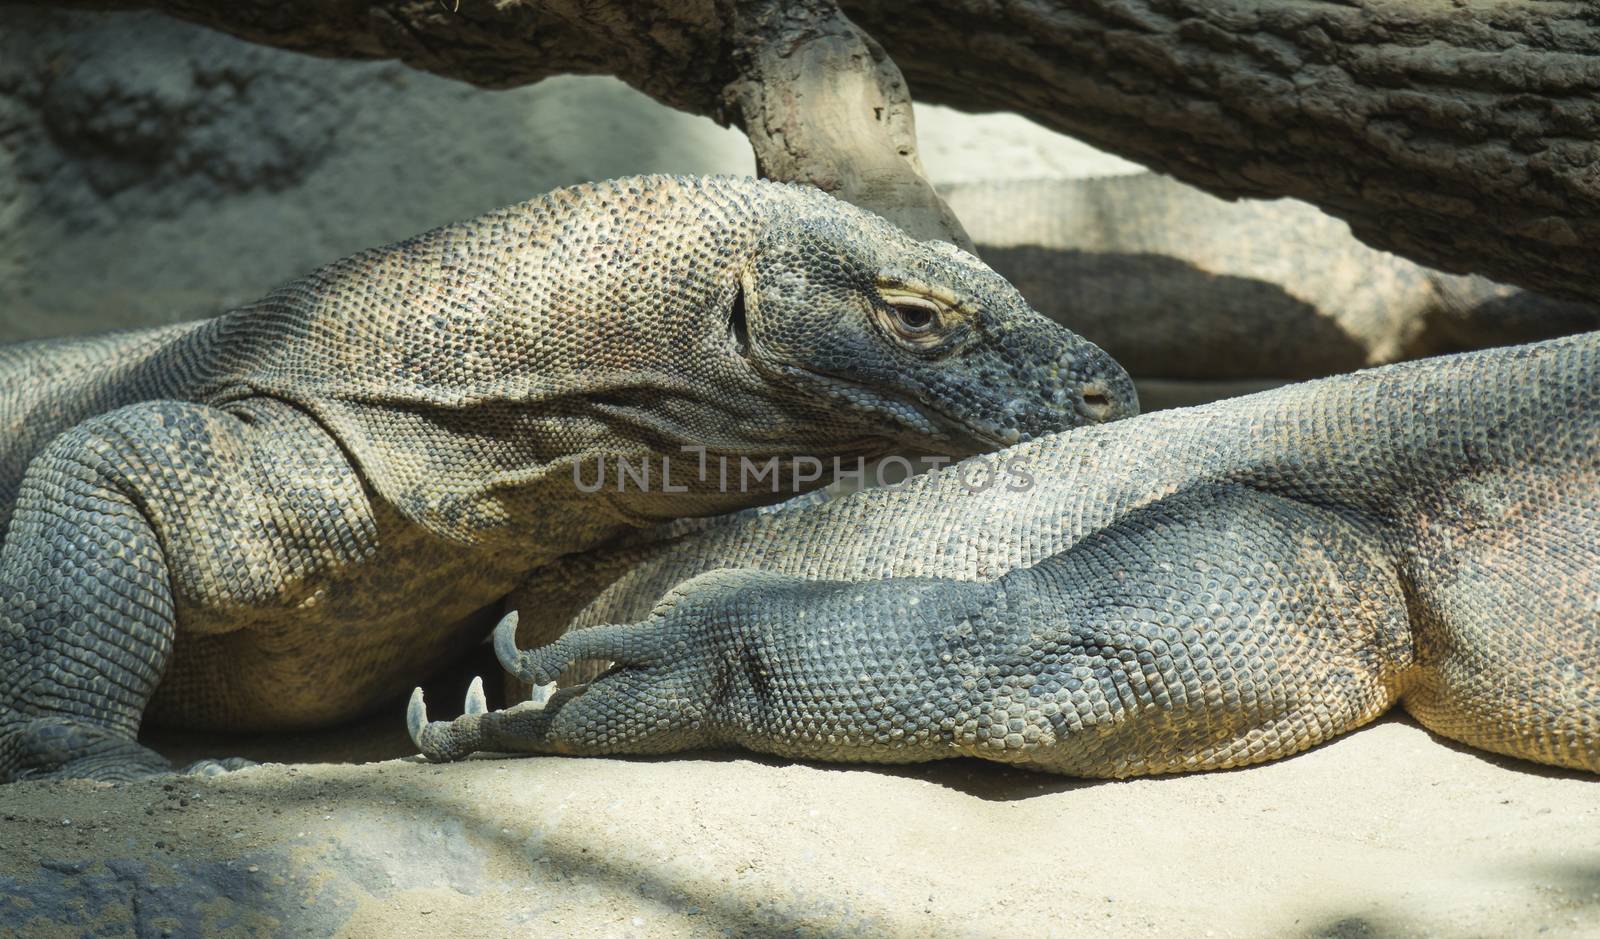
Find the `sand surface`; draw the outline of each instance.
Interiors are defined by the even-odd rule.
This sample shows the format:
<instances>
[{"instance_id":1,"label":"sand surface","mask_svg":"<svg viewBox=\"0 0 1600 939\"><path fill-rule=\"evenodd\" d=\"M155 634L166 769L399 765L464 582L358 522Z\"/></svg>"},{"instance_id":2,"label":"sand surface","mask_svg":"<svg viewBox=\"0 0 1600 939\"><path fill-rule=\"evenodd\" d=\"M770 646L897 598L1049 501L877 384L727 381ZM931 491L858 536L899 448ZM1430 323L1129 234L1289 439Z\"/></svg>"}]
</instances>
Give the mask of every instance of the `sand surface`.
<instances>
[{"instance_id":1,"label":"sand surface","mask_svg":"<svg viewBox=\"0 0 1600 939\"><path fill-rule=\"evenodd\" d=\"M271 764L227 775L130 784L26 783L0 788L0 922L27 935L75 935L95 924L145 935L1056 936L1600 936L1600 788L1593 779L1496 759L1442 743L1409 722L1391 719L1290 760L1238 771L1109 783L1046 777L967 760L899 769L812 766L730 754L654 760L491 758L438 767L403 758L367 764ZM395 719L351 733L242 747L260 757L292 744L307 753L353 739L373 755L407 750ZM179 756L194 744L167 743Z\"/></svg>"}]
</instances>

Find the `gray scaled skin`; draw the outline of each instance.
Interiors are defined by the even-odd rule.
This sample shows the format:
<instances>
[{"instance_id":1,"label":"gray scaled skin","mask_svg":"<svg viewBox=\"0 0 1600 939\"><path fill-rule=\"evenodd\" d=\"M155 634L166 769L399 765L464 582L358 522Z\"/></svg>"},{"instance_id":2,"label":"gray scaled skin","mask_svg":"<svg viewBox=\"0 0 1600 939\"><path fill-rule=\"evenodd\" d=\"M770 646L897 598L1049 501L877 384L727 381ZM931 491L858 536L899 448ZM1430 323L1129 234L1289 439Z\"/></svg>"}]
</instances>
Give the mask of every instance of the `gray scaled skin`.
<instances>
[{"instance_id":1,"label":"gray scaled skin","mask_svg":"<svg viewBox=\"0 0 1600 939\"><path fill-rule=\"evenodd\" d=\"M1293 753L1366 723L1397 703L1433 732L1475 747L1564 767L1600 772L1600 333L1392 366L1205 406L1049 436L888 489L727 519L655 544L565 561L520 599L536 633L573 604L538 604L563 592L587 597L567 635L538 650L518 652L511 623L496 632L502 664L530 683L548 682L574 661L615 661L601 677L538 703L431 724L417 695L408 716L414 738L430 760L457 759L474 750L616 755L734 746L792 757L895 763L973 756L1071 775L1113 777L1240 766Z\"/></svg>"},{"instance_id":2,"label":"gray scaled skin","mask_svg":"<svg viewBox=\"0 0 1600 939\"><path fill-rule=\"evenodd\" d=\"M783 497L779 487L725 487L683 457L672 479L586 493L595 457L641 462L697 445L711 458L778 460L783 481L811 474L796 458L864 457L907 448L959 456L1137 410L1127 375L1098 349L1036 314L1004 280L961 250L913 240L883 220L810 189L740 179L644 177L578 187L342 260L214 320L157 330L0 349L0 780L49 775L113 778L165 770L164 761L134 741L143 718L194 729L250 731L313 727L356 716L395 695L488 632L479 616L543 563L674 517L719 513Z\"/></svg>"}]
</instances>

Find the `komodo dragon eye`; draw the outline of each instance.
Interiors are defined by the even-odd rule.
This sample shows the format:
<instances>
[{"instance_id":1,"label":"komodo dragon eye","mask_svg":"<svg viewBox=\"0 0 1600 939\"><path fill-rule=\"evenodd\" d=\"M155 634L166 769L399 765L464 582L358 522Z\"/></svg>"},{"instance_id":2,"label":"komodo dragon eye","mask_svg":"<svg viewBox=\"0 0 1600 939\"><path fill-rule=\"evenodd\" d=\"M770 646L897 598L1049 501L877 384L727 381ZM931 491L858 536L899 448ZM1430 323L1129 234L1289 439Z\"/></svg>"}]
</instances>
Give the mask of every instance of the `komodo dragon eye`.
<instances>
[{"instance_id":1,"label":"komodo dragon eye","mask_svg":"<svg viewBox=\"0 0 1600 939\"><path fill-rule=\"evenodd\" d=\"M951 309L930 297L905 290L885 288L882 292L887 305L887 312L879 310L879 316L886 331L901 344L916 350L927 351L939 346L953 333L961 318Z\"/></svg>"},{"instance_id":2,"label":"komodo dragon eye","mask_svg":"<svg viewBox=\"0 0 1600 939\"><path fill-rule=\"evenodd\" d=\"M892 304L893 311L898 320L897 325L903 333L918 334L931 330L937 323L938 311L930 304L906 301Z\"/></svg>"}]
</instances>

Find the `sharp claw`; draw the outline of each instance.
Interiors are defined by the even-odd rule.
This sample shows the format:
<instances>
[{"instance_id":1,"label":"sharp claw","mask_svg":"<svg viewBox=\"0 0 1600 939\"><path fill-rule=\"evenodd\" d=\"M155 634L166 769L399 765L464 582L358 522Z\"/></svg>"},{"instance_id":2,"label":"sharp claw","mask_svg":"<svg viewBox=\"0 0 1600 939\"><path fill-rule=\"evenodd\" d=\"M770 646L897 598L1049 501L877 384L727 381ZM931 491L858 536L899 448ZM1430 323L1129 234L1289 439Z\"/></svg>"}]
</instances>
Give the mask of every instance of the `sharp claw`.
<instances>
[{"instance_id":1,"label":"sharp claw","mask_svg":"<svg viewBox=\"0 0 1600 939\"><path fill-rule=\"evenodd\" d=\"M518 612L510 611L502 619L495 629L493 636L493 644L496 657L505 670L526 680L527 677L521 665L521 653L516 644L515 639L518 623Z\"/></svg>"},{"instance_id":2,"label":"sharp claw","mask_svg":"<svg viewBox=\"0 0 1600 939\"><path fill-rule=\"evenodd\" d=\"M464 715L478 715L487 713L488 707L481 676L475 676L470 685L466 695L464 710Z\"/></svg>"},{"instance_id":3,"label":"sharp claw","mask_svg":"<svg viewBox=\"0 0 1600 939\"><path fill-rule=\"evenodd\" d=\"M428 723L422 688L418 686L414 691L409 701L406 716L407 728L412 741L419 751L423 750L422 739L422 733Z\"/></svg>"},{"instance_id":4,"label":"sharp claw","mask_svg":"<svg viewBox=\"0 0 1600 939\"><path fill-rule=\"evenodd\" d=\"M528 700L532 705L542 708L548 701L557 688L555 681L550 683L533 687L529 694Z\"/></svg>"}]
</instances>

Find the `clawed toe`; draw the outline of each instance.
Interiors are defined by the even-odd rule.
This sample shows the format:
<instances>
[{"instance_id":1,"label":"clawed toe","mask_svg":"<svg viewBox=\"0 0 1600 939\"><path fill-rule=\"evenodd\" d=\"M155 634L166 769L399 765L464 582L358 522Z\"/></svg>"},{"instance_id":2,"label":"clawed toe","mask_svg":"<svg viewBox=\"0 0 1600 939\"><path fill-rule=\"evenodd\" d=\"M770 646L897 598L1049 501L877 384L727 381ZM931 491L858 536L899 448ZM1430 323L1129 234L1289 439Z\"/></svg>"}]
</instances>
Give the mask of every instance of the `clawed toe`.
<instances>
[{"instance_id":1,"label":"clawed toe","mask_svg":"<svg viewBox=\"0 0 1600 939\"><path fill-rule=\"evenodd\" d=\"M507 711L493 712L488 707L481 677L474 677L466 694L462 716L451 720L429 721L423 690L419 687L414 690L407 707L406 722L410 738L421 754L431 762L448 762L462 759L477 749L488 724L511 713L525 714L528 710L540 710L556 687L552 684L535 688L533 701L523 703Z\"/></svg>"},{"instance_id":2,"label":"clawed toe","mask_svg":"<svg viewBox=\"0 0 1600 939\"><path fill-rule=\"evenodd\" d=\"M568 666L581 661L605 661L621 666L644 666L660 663L666 644L663 633L652 623L612 624L592 627L570 632L542 647L526 651L516 646L517 614L513 611L505 615L494 631L493 648L499 662L506 671L529 685L542 685L555 681Z\"/></svg>"},{"instance_id":3,"label":"clawed toe","mask_svg":"<svg viewBox=\"0 0 1600 939\"><path fill-rule=\"evenodd\" d=\"M469 686L465 700L463 714L468 715L475 715L487 713L489 709L487 703L481 676L475 676Z\"/></svg>"},{"instance_id":4,"label":"clawed toe","mask_svg":"<svg viewBox=\"0 0 1600 939\"><path fill-rule=\"evenodd\" d=\"M462 718L451 721L429 721L422 687L415 688L408 704L406 719L408 732L412 741L424 755L436 760L447 760L453 758L445 755L439 746L441 734L463 723L465 719L480 717L489 713L486 697L481 676L475 676L470 684L465 699Z\"/></svg>"},{"instance_id":5,"label":"clawed toe","mask_svg":"<svg viewBox=\"0 0 1600 939\"><path fill-rule=\"evenodd\" d=\"M408 704L406 718L408 734L422 756L430 762L456 762L477 751L548 752L549 720L570 700L583 694L586 686L557 690L554 683L535 688L532 699L503 710L488 710L480 681L475 679L468 691L463 715L451 720L429 720L422 688L415 689Z\"/></svg>"},{"instance_id":6,"label":"clawed toe","mask_svg":"<svg viewBox=\"0 0 1600 939\"><path fill-rule=\"evenodd\" d=\"M423 691L420 686L415 688L409 700L406 717L408 733L413 743L424 756L433 759L425 742L430 726L435 723L428 720Z\"/></svg>"},{"instance_id":7,"label":"clawed toe","mask_svg":"<svg viewBox=\"0 0 1600 939\"><path fill-rule=\"evenodd\" d=\"M504 616L493 632L493 648L497 659L505 670L531 685L542 685L553 681L555 676L549 673L552 667L557 674L567 661L553 658L560 641L542 649L525 651L518 648L515 639L518 623L518 613L512 610Z\"/></svg>"},{"instance_id":8,"label":"clawed toe","mask_svg":"<svg viewBox=\"0 0 1600 939\"><path fill-rule=\"evenodd\" d=\"M412 692L405 720L411 740L428 762L458 761L478 751L533 753L591 754L623 751L618 747L635 746L640 738L659 733L667 717L640 704L636 689L660 680L670 645L652 623L611 625L569 634L540 649L527 651L516 648L516 614L508 613L495 629L493 639L495 654L506 670L534 686L528 700L504 710L490 710L480 680L475 678L468 689L462 715L451 720L430 721L421 687ZM608 660L618 665L595 683L558 690L553 679L573 661Z\"/></svg>"}]
</instances>

